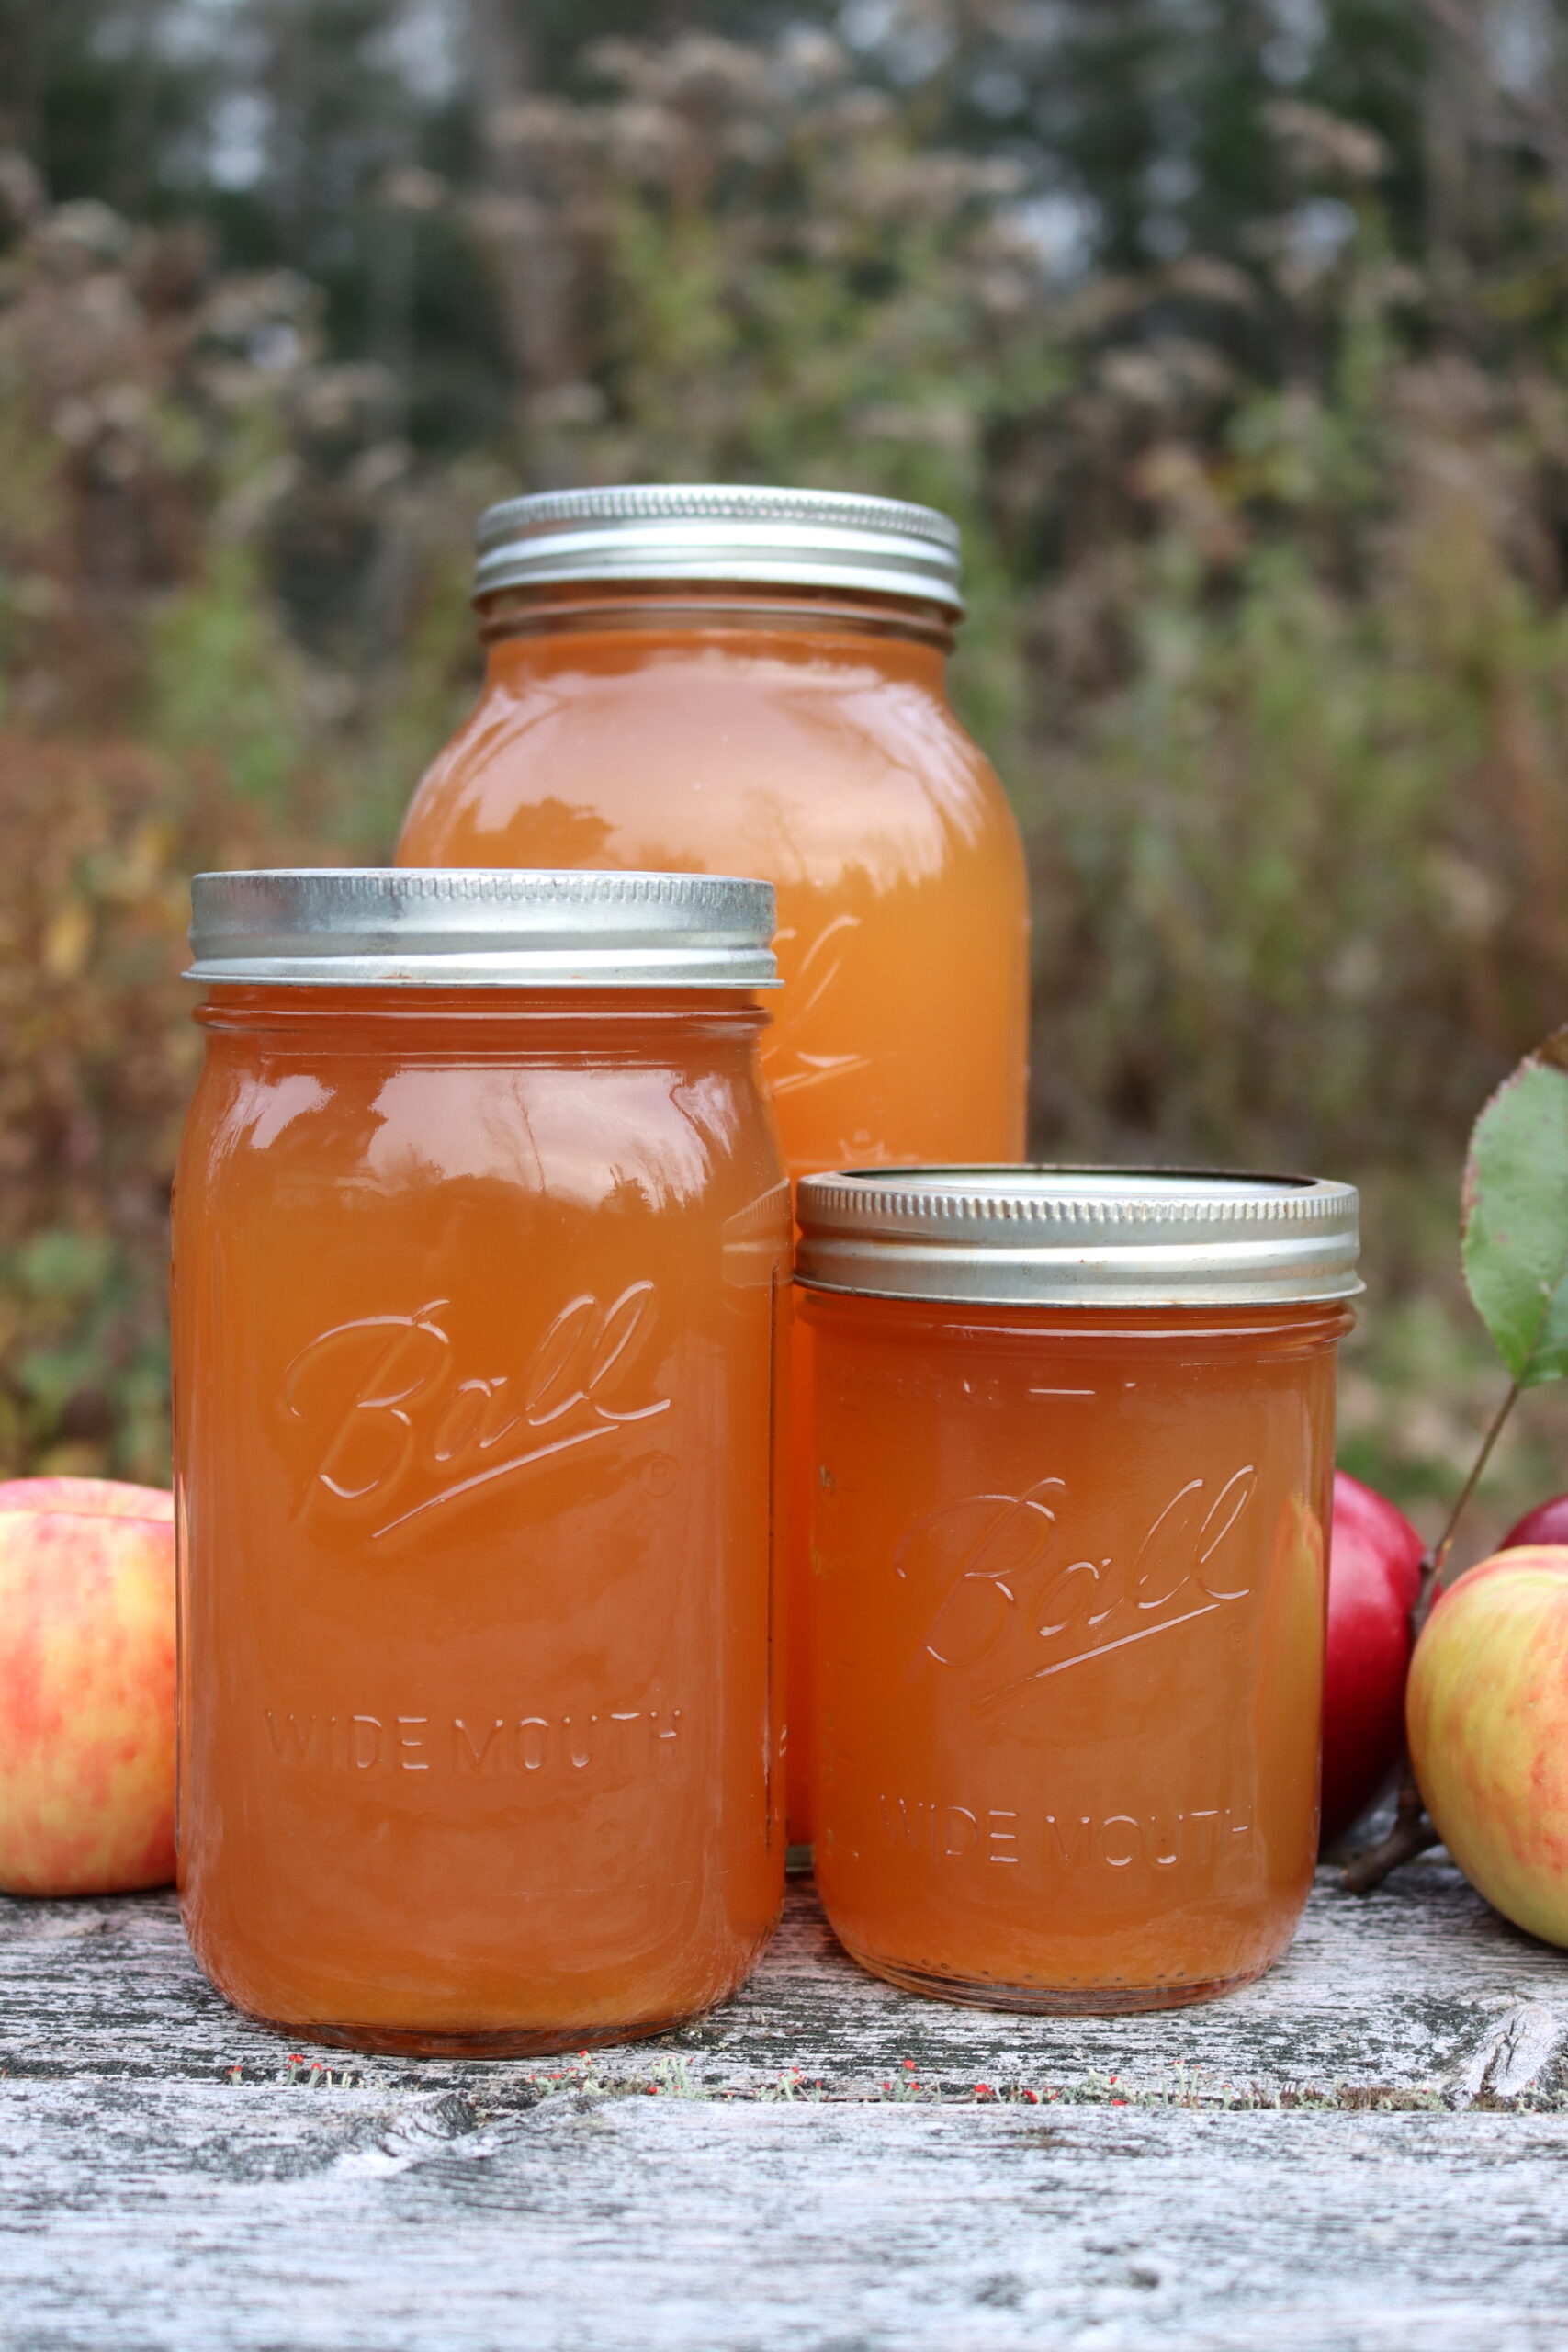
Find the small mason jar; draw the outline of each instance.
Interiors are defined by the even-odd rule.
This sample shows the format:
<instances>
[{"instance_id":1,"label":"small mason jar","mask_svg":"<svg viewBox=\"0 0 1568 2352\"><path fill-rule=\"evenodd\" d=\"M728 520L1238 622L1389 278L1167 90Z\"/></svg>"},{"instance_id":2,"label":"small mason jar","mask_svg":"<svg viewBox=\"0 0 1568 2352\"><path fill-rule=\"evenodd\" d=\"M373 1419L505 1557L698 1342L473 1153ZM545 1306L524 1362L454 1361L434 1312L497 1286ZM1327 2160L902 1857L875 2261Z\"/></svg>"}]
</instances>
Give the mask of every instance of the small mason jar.
<instances>
[{"instance_id":1,"label":"small mason jar","mask_svg":"<svg viewBox=\"0 0 1568 2352\"><path fill-rule=\"evenodd\" d=\"M1322 1677L1337 1351L1357 1290L1357 1193L1344 1184L1269 1176L963 1168L861 1171L810 1179L798 1188L800 1311L813 1332L817 1872L830 1925L857 1961L895 1984L961 2002L1037 2011L1103 2013L1195 2003L1255 1979L1289 1943L1312 1881L1317 1834Z\"/></svg>"},{"instance_id":2,"label":"small mason jar","mask_svg":"<svg viewBox=\"0 0 1568 2352\"><path fill-rule=\"evenodd\" d=\"M198 876L192 937L207 1050L177 1167L173 1289L181 1625L179 1866L186 1921L201 1966L238 2007L314 2040L385 2052L523 2053L650 2034L709 2007L743 1980L776 1919L784 1860L775 1559L792 1231L789 1193L758 1069L759 990L773 985L772 889L755 881L656 874L303 871Z\"/></svg>"}]
</instances>

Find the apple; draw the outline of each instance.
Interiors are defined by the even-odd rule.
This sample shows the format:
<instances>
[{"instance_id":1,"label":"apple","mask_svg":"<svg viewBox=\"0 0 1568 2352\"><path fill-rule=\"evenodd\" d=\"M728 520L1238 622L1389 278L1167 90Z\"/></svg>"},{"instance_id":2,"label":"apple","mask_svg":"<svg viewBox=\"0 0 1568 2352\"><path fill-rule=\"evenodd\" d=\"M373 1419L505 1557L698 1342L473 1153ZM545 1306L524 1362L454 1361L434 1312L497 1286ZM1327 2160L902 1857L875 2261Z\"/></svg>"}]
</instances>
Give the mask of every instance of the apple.
<instances>
[{"instance_id":1,"label":"apple","mask_svg":"<svg viewBox=\"0 0 1568 2352\"><path fill-rule=\"evenodd\" d=\"M1324 1702L1322 1835L1325 1842L1344 1832L1380 1794L1396 1768L1404 1742L1404 1694L1412 1645L1408 1619L1418 1588L1424 1544L1399 1508L1342 1470L1334 1482Z\"/></svg>"},{"instance_id":2,"label":"apple","mask_svg":"<svg viewBox=\"0 0 1568 2352\"><path fill-rule=\"evenodd\" d=\"M165 1883L174 1876L175 1600L173 1496L160 1490L98 1478L47 1477L0 1482L0 1891L30 1896L104 1894Z\"/></svg>"},{"instance_id":3,"label":"apple","mask_svg":"<svg viewBox=\"0 0 1568 2352\"><path fill-rule=\"evenodd\" d=\"M1513 1527L1498 1547L1499 1553L1527 1546L1568 1544L1568 1493L1542 1503L1529 1512Z\"/></svg>"},{"instance_id":4,"label":"apple","mask_svg":"<svg viewBox=\"0 0 1568 2352\"><path fill-rule=\"evenodd\" d=\"M1503 1551L1467 1573L1438 1601L1417 1644L1407 1691L1407 1729L1412 1760L1427 1810L1455 1862L1483 1895L1515 1924L1552 1943L1568 1945L1568 1545L1534 1545Z\"/></svg>"}]
</instances>

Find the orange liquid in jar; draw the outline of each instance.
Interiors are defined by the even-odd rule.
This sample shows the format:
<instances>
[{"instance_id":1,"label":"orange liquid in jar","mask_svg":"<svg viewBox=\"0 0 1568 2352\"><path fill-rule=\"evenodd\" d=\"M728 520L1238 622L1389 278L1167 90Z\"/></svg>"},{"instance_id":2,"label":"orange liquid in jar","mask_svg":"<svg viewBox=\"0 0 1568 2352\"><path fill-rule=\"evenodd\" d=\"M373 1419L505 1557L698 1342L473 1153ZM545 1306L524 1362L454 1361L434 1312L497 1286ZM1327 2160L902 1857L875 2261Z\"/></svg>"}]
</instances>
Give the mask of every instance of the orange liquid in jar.
<instances>
[{"instance_id":1,"label":"orange liquid in jar","mask_svg":"<svg viewBox=\"0 0 1568 2352\"><path fill-rule=\"evenodd\" d=\"M819 1769L815 1860L832 1928L863 1965L908 1987L986 2005L1091 2012L1183 2004L1245 1984L1277 1958L1294 1930L1314 1869L1336 1342L1351 1317L1339 1305L1117 1312L973 1307L803 1293L800 1308L815 1337Z\"/></svg>"},{"instance_id":2,"label":"orange liquid in jar","mask_svg":"<svg viewBox=\"0 0 1568 2352\"><path fill-rule=\"evenodd\" d=\"M944 685L950 632L941 610L894 597L622 584L510 592L482 606L490 647L481 703L419 787L400 834L399 862L415 865L673 868L761 876L777 888L781 991L762 1052L789 1174L910 1160L1017 1160L1024 1146L1028 969L1027 890L1018 830L993 769L951 712ZM797 1429L789 1686L791 1837L809 1838L808 1567L804 1539L809 1442ZM810 1398L809 1360L798 1341L795 1380L797 1417Z\"/></svg>"},{"instance_id":3,"label":"orange liquid in jar","mask_svg":"<svg viewBox=\"0 0 1568 2352\"><path fill-rule=\"evenodd\" d=\"M542 2051L647 2032L705 2007L741 1982L775 1919L784 1864L773 1563L790 1227L788 1195L754 1058L762 1017L745 995L599 995L389 989L222 989L201 1010L209 1051L182 1148L175 1202L174 1317L182 1627L180 1855L185 1917L203 1968L239 2007L325 2040L390 2050Z\"/></svg>"}]
</instances>

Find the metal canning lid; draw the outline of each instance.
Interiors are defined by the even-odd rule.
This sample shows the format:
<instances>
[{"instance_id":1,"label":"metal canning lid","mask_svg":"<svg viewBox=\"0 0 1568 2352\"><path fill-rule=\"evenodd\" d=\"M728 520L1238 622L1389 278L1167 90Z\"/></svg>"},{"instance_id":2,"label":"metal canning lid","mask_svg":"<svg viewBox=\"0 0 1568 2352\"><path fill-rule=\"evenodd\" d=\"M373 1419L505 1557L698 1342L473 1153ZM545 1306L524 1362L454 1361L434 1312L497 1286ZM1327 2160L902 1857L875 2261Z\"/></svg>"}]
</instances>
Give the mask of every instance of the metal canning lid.
<instances>
[{"instance_id":1,"label":"metal canning lid","mask_svg":"<svg viewBox=\"0 0 1568 2352\"><path fill-rule=\"evenodd\" d=\"M767 882L719 876L621 871L305 868L201 874L193 880L192 964L185 977L208 983L330 986L768 989L778 985L771 942L775 926L774 892Z\"/></svg>"},{"instance_id":2,"label":"metal canning lid","mask_svg":"<svg viewBox=\"0 0 1568 2352\"><path fill-rule=\"evenodd\" d=\"M810 1289L910 1299L1058 1307L1228 1306L1344 1299L1358 1294L1359 1194L1350 1185L1304 1177L1179 1170L1088 1170L1041 1167L934 1167L851 1170L805 1178L797 1189L798 1279Z\"/></svg>"},{"instance_id":3,"label":"metal canning lid","mask_svg":"<svg viewBox=\"0 0 1568 2352\"><path fill-rule=\"evenodd\" d=\"M960 533L951 518L926 506L878 497L818 491L724 485L647 485L546 492L515 498L489 508L479 523L475 597L506 587L576 581L728 581L827 587L923 599L963 612L959 581Z\"/></svg>"}]
</instances>

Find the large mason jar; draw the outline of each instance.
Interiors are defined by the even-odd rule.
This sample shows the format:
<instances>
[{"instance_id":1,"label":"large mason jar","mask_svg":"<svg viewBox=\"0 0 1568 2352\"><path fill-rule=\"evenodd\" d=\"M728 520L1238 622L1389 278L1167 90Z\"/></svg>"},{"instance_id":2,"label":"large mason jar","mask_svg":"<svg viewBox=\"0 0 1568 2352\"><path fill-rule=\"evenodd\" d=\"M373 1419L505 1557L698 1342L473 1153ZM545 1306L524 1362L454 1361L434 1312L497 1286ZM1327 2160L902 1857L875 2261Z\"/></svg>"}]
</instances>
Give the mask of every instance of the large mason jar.
<instances>
[{"instance_id":1,"label":"large mason jar","mask_svg":"<svg viewBox=\"0 0 1568 2352\"><path fill-rule=\"evenodd\" d=\"M488 661L480 702L425 776L409 810L397 854L407 864L728 870L767 877L778 893L781 1000L762 1052L790 1176L876 1161L1018 1159L1025 1145L1028 899L1018 829L993 769L949 707L946 667L961 607L958 529L934 510L888 500L814 491L671 485L547 493L497 505L481 520L475 601ZM791 1835L809 1837L809 1567L798 1532L793 1570L789 1702ZM809 1365L796 1333L797 1463L804 1465ZM806 1520L802 1465L794 1518Z\"/></svg>"},{"instance_id":2,"label":"large mason jar","mask_svg":"<svg viewBox=\"0 0 1568 2352\"><path fill-rule=\"evenodd\" d=\"M181 1613L179 1867L186 1924L201 1966L237 2006L312 2039L386 2051L524 2052L649 2034L706 2007L742 1981L777 1916L784 1859L774 1562L791 1233L790 1199L756 1062L774 910L764 883L662 875L389 872L209 875L196 882L193 939L207 1053L179 1159L175 1213L174 1326Z\"/></svg>"}]
</instances>

